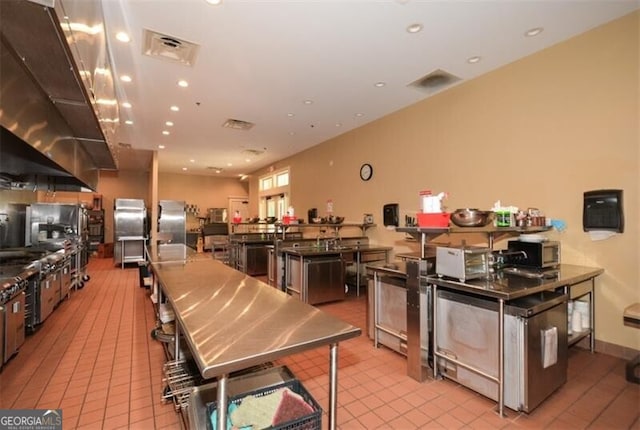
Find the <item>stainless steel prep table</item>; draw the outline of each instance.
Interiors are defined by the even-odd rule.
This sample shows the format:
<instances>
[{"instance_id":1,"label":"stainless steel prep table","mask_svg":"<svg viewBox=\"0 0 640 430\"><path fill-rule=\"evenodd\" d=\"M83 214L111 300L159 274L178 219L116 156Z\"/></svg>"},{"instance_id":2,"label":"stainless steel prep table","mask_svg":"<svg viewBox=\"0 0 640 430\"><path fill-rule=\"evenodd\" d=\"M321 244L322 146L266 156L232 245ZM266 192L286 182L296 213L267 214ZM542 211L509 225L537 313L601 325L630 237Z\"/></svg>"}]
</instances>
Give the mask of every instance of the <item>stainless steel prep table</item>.
<instances>
[{"instance_id":1,"label":"stainless steel prep table","mask_svg":"<svg viewBox=\"0 0 640 430\"><path fill-rule=\"evenodd\" d=\"M594 297L593 290L596 277L603 273L604 269L563 264L559 266L557 276L552 279L532 279L510 275L499 274L490 279L477 279L461 282L432 275L427 277L429 283L433 285L433 353L434 357L433 376L437 378L438 368L436 364L436 357L448 360L484 376L498 384L498 407L500 416L503 416L504 396L504 302L558 288L563 288L567 294L573 285L580 285L586 281L590 281L591 307L591 349L593 353L595 335L594 330ZM438 308L436 299L438 287L478 295L498 302L498 370L499 376L495 378L485 374L468 363L462 363L440 352L438 346L436 325Z\"/></svg>"},{"instance_id":2,"label":"stainless steel prep table","mask_svg":"<svg viewBox=\"0 0 640 430\"><path fill-rule=\"evenodd\" d=\"M267 362L288 355L325 345L330 345L330 380L329 427L334 429L336 425L337 399L337 362L338 342L359 336L362 330L311 306L303 303L255 279L214 260L197 260L199 261L152 263L152 268L165 295L171 304L176 316L176 338L182 332L203 378L218 377L217 396L221 403L218 408L218 428L226 428L226 417L227 381L229 373Z\"/></svg>"},{"instance_id":3,"label":"stainless steel prep table","mask_svg":"<svg viewBox=\"0 0 640 430\"><path fill-rule=\"evenodd\" d=\"M355 245L351 246L336 246L327 248L322 246L298 247L284 248L283 251L285 254L294 255L303 258L337 255L344 256L349 255L348 261L353 261L356 265L356 291L358 297L360 294L360 283L362 264L380 260L377 258L367 258L366 256L370 254L380 253L384 253L384 261L388 262L388 253L394 248L387 246L365 245Z\"/></svg>"}]
</instances>

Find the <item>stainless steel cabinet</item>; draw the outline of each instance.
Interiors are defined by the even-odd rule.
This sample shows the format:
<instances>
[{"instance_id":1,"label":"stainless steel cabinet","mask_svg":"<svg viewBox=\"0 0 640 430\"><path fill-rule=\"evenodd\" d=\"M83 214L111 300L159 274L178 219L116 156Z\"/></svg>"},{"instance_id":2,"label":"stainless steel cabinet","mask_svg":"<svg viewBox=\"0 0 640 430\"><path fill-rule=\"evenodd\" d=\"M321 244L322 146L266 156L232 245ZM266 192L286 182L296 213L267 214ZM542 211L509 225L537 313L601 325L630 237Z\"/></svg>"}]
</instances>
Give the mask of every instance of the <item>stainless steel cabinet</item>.
<instances>
[{"instance_id":1,"label":"stainless steel cabinet","mask_svg":"<svg viewBox=\"0 0 640 430\"><path fill-rule=\"evenodd\" d=\"M546 291L510 302L505 308L505 359L504 404L513 410L530 412L554 391L566 382L567 372L567 335L566 326L567 308L567 295ZM494 400L498 400L498 385L495 381L499 374L498 341L498 307L495 302L449 291L439 291L436 299L438 308L436 326L437 344L433 347L447 358L438 358L438 367L442 375L454 380Z\"/></svg>"},{"instance_id":2,"label":"stainless steel cabinet","mask_svg":"<svg viewBox=\"0 0 640 430\"><path fill-rule=\"evenodd\" d=\"M307 293L307 303L312 304L316 304L344 299L345 295L344 272L344 264L342 258L338 257L326 257L324 258L316 258L305 260L304 266L305 280L306 281L304 287Z\"/></svg>"},{"instance_id":3,"label":"stainless steel cabinet","mask_svg":"<svg viewBox=\"0 0 640 430\"><path fill-rule=\"evenodd\" d=\"M318 304L332 301L343 300L345 296L344 275L344 263L342 259L339 255L309 258L303 258L289 254L287 255L287 267L286 292L308 304Z\"/></svg>"},{"instance_id":4,"label":"stainless steel cabinet","mask_svg":"<svg viewBox=\"0 0 640 430\"><path fill-rule=\"evenodd\" d=\"M244 260L245 273L252 276L257 276L266 275L268 271L268 252L265 244L248 245L248 244L243 246L243 253L242 257Z\"/></svg>"},{"instance_id":5,"label":"stainless steel cabinet","mask_svg":"<svg viewBox=\"0 0 640 430\"><path fill-rule=\"evenodd\" d=\"M144 260L144 250L147 234L147 214L144 201L137 199L116 199L114 209L114 230L115 234L114 255L114 264L124 266L125 263L136 262Z\"/></svg>"},{"instance_id":6,"label":"stainless steel cabinet","mask_svg":"<svg viewBox=\"0 0 640 430\"><path fill-rule=\"evenodd\" d=\"M12 356L17 352L20 346L24 343L25 337L25 294L21 293L4 305L4 312L5 322L4 320L5 332L3 362L7 361Z\"/></svg>"}]
</instances>

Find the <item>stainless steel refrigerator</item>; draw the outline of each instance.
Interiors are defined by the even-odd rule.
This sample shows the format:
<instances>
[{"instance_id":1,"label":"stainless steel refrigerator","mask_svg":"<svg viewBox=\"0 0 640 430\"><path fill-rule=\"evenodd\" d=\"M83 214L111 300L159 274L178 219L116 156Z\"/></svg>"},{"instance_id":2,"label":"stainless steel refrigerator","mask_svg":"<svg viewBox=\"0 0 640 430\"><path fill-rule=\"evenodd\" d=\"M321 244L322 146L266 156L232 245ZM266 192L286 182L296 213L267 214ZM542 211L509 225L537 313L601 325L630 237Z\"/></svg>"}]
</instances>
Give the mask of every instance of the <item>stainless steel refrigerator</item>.
<instances>
[{"instance_id":1,"label":"stainless steel refrigerator","mask_svg":"<svg viewBox=\"0 0 640 430\"><path fill-rule=\"evenodd\" d=\"M186 244L186 222L185 201L163 200L159 201L158 238L161 242L172 243Z\"/></svg>"},{"instance_id":2,"label":"stainless steel refrigerator","mask_svg":"<svg viewBox=\"0 0 640 430\"><path fill-rule=\"evenodd\" d=\"M131 263L145 260L145 247L147 239L147 213L144 200L138 199L116 199L114 205L114 264L124 266L125 263Z\"/></svg>"}]
</instances>

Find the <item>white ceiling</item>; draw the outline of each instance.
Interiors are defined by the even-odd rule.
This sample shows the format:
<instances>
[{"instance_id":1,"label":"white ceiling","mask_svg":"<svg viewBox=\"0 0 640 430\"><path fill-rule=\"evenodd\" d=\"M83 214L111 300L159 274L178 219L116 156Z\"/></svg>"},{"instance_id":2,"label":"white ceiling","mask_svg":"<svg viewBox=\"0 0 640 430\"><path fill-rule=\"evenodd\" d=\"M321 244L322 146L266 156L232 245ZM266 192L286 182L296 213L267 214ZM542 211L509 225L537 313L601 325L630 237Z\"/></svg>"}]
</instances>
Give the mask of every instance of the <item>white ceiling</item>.
<instances>
[{"instance_id":1,"label":"white ceiling","mask_svg":"<svg viewBox=\"0 0 640 430\"><path fill-rule=\"evenodd\" d=\"M154 150L162 143L166 148L159 150L159 171L216 175L209 167L223 167L222 176L246 174L426 98L431 93L407 85L439 68L457 76L464 82L638 9L638 0L614 1L438 1L394 0L294 1L225 0L215 7L202 0L102 0L115 76L131 75L132 83L117 82L117 97L132 104L131 109L121 108L117 141L131 145L133 149ZM193 67L143 55L143 32L147 29L199 45ZM255 123L248 132L221 127L229 118ZM129 43L118 42L114 36L124 30L132 37ZM545 29L536 37L525 37L524 32L537 26ZM411 35L405 28L414 23L422 24L424 30ZM190 82L186 89L176 85L181 78ZM121 157L121 168L125 168L132 157ZM476 64L466 62L472 56L482 57ZM170 112L170 105L180 106L179 112ZM247 150L259 151L260 155L247 154ZM385 82L385 87L375 87L376 82ZM129 118L134 125L122 124ZM163 124L172 120L172 128Z\"/></svg>"}]
</instances>

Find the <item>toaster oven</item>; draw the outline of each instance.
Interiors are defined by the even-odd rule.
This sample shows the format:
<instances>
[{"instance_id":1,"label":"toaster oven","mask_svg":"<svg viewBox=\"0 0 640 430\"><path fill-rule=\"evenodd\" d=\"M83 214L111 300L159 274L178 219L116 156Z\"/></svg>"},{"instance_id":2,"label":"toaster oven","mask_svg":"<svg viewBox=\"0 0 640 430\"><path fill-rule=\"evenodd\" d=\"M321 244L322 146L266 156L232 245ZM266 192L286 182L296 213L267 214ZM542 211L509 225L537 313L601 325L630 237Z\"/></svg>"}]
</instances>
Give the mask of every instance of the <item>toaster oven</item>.
<instances>
[{"instance_id":1,"label":"toaster oven","mask_svg":"<svg viewBox=\"0 0 640 430\"><path fill-rule=\"evenodd\" d=\"M530 242L518 240L513 240L508 242L508 247L509 251L516 251L521 253L508 256L507 263L517 266L541 269L552 268L560 265L560 242L556 241L550 241Z\"/></svg>"},{"instance_id":2,"label":"toaster oven","mask_svg":"<svg viewBox=\"0 0 640 430\"><path fill-rule=\"evenodd\" d=\"M482 247L436 247L436 274L442 277L444 276L459 279L462 283L467 280L486 277L489 273L491 249Z\"/></svg>"}]
</instances>

